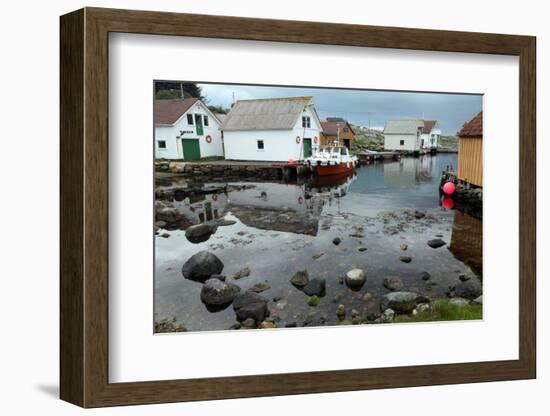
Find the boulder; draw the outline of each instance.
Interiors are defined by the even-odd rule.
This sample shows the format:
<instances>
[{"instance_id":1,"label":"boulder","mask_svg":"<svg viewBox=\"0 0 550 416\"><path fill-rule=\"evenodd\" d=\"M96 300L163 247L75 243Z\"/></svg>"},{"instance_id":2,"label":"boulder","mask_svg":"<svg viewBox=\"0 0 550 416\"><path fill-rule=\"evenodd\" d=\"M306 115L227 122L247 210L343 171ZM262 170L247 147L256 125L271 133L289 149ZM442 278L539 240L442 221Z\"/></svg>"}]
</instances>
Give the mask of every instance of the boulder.
<instances>
[{"instance_id":1,"label":"boulder","mask_svg":"<svg viewBox=\"0 0 550 416\"><path fill-rule=\"evenodd\" d=\"M185 235L188 240L193 243L198 243L203 242L208 240L212 234L216 231L216 227L206 224L196 224L191 226L186 229Z\"/></svg>"},{"instance_id":2,"label":"boulder","mask_svg":"<svg viewBox=\"0 0 550 416\"><path fill-rule=\"evenodd\" d=\"M366 278L365 274L362 270L358 268L354 268L346 273L345 281L347 286L352 290L357 291L361 289L366 282Z\"/></svg>"},{"instance_id":3,"label":"boulder","mask_svg":"<svg viewBox=\"0 0 550 416\"><path fill-rule=\"evenodd\" d=\"M269 329L276 328L276 324L274 322L268 321L262 321L258 327L260 329Z\"/></svg>"},{"instance_id":4,"label":"boulder","mask_svg":"<svg viewBox=\"0 0 550 416\"><path fill-rule=\"evenodd\" d=\"M449 300L449 303L458 306L463 307L469 305L469 300L463 298L457 297Z\"/></svg>"},{"instance_id":5,"label":"boulder","mask_svg":"<svg viewBox=\"0 0 550 416\"><path fill-rule=\"evenodd\" d=\"M384 310L380 318L381 318L382 322L387 323L392 322L395 316L395 312L393 309L389 308L385 310Z\"/></svg>"},{"instance_id":6,"label":"boulder","mask_svg":"<svg viewBox=\"0 0 550 416\"><path fill-rule=\"evenodd\" d=\"M419 273L418 277L425 281L429 280L431 277L430 273L424 271L424 272Z\"/></svg>"},{"instance_id":7,"label":"boulder","mask_svg":"<svg viewBox=\"0 0 550 416\"><path fill-rule=\"evenodd\" d=\"M406 244L402 244L401 243L400 248L402 251L406 251L408 249L408 245Z\"/></svg>"},{"instance_id":8,"label":"boulder","mask_svg":"<svg viewBox=\"0 0 550 416\"><path fill-rule=\"evenodd\" d=\"M399 259L402 262L406 263L410 263L412 261L412 257L408 256L400 256Z\"/></svg>"},{"instance_id":9,"label":"boulder","mask_svg":"<svg viewBox=\"0 0 550 416\"><path fill-rule=\"evenodd\" d=\"M300 289L307 285L309 282L309 276L307 270L300 270L302 271L297 271L294 275L290 280L291 284Z\"/></svg>"},{"instance_id":10,"label":"boulder","mask_svg":"<svg viewBox=\"0 0 550 416\"><path fill-rule=\"evenodd\" d=\"M453 292L454 292L454 297L459 297L471 300L475 299L482 295L482 286L481 281L477 278L472 278L466 281L462 281L455 285Z\"/></svg>"},{"instance_id":11,"label":"boulder","mask_svg":"<svg viewBox=\"0 0 550 416\"><path fill-rule=\"evenodd\" d=\"M213 275L220 274L224 267L223 263L217 256L210 252L206 251L200 251L189 258L182 267L182 273L184 277L191 280L203 282L209 279Z\"/></svg>"},{"instance_id":12,"label":"boulder","mask_svg":"<svg viewBox=\"0 0 550 416\"><path fill-rule=\"evenodd\" d=\"M416 293L410 292L401 291L399 292L392 292L387 294L382 297L380 305L380 310L384 311L389 308L398 313L403 313L405 314L410 313L414 310L417 303L418 296Z\"/></svg>"},{"instance_id":13,"label":"boulder","mask_svg":"<svg viewBox=\"0 0 550 416\"><path fill-rule=\"evenodd\" d=\"M224 218L220 219L216 222L216 225L221 226L228 226L236 224L236 222L237 221L233 220L222 219Z\"/></svg>"},{"instance_id":14,"label":"boulder","mask_svg":"<svg viewBox=\"0 0 550 416\"><path fill-rule=\"evenodd\" d=\"M430 312L432 311L432 307L431 303L421 303L417 305L416 310L419 313L425 313Z\"/></svg>"},{"instance_id":15,"label":"boulder","mask_svg":"<svg viewBox=\"0 0 550 416\"><path fill-rule=\"evenodd\" d=\"M236 310L236 314L237 320L242 321L249 319L253 319L257 324L262 321L266 317L268 312L267 309L267 304L263 302L253 303L244 306Z\"/></svg>"},{"instance_id":16,"label":"boulder","mask_svg":"<svg viewBox=\"0 0 550 416\"><path fill-rule=\"evenodd\" d=\"M392 291L399 291L403 289L404 287L402 280L399 277L395 276L392 276L384 278L383 283L384 287L389 290Z\"/></svg>"},{"instance_id":17,"label":"boulder","mask_svg":"<svg viewBox=\"0 0 550 416\"><path fill-rule=\"evenodd\" d=\"M341 238L337 237L332 240L332 241L334 245L339 245L341 242L342 241Z\"/></svg>"},{"instance_id":18,"label":"boulder","mask_svg":"<svg viewBox=\"0 0 550 416\"><path fill-rule=\"evenodd\" d=\"M338 306L336 310L336 314L340 320L344 319L346 314L345 306L342 304L338 305Z\"/></svg>"},{"instance_id":19,"label":"boulder","mask_svg":"<svg viewBox=\"0 0 550 416\"><path fill-rule=\"evenodd\" d=\"M171 207L160 207L156 212L156 220L159 221L164 221L166 224L175 222L179 220L180 216L180 215L176 209Z\"/></svg>"},{"instance_id":20,"label":"boulder","mask_svg":"<svg viewBox=\"0 0 550 416\"><path fill-rule=\"evenodd\" d=\"M473 300L472 301L473 304L482 305L483 303L483 297L481 294L480 296L476 298Z\"/></svg>"},{"instance_id":21,"label":"boulder","mask_svg":"<svg viewBox=\"0 0 550 416\"><path fill-rule=\"evenodd\" d=\"M423 212L419 211L415 211L414 214L413 214L416 219L420 219L424 218L426 214Z\"/></svg>"},{"instance_id":22,"label":"boulder","mask_svg":"<svg viewBox=\"0 0 550 416\"><path fill-rule=\"evenodd\" d=\"M309 296L313 296L315 295L321 297L325 296L326 292L326 283L325 279L319 278L314 278L307 283L302 289L305 294Z\"/></svg>"},{"instance_id":23,"label":"boulder","mask_svg":"<svg viewBox=\"0 0 550 416\"><path fill-rule=\"evenodd\" d=\"M263 282L261 282L254 285L250 288L248 290L256 293L260 293L264 291L268 290L272 287L268 284Z\"/></svg>"},{"instance_id":24,"label":"boulder","mask_svg":"<svg viewBox=\"0 0 550 416\"><path fill-rule=\"evenodd\" d=\"M245 277L249 276L251 271L249 267L245 267L237 272L233 277L233 278L237 280Z\"/></svg>"},{"instance_id":25,"label":"boulder","mask_svg":"<svg viewBox=\"0 0 550 416\"><path fill-rule=\"evenodd\" d=\"M244 329L255 329L256 327L256 321L252 318L247 318L240 323L240 327L241 327Z\"/></svg>"},{"instance_id":26,"label":"boulder","mask_svg":"<svg viewBox=\"0 0 550 416\"><path fill-rule=\"evenodd\" d=\"M435 238L437 239L432 239L427 242L427 244L431 247L435 249L443 246L446 245L446 242L439 238Z\"/></svg>"},{"instance_id":27,"label":"boulder","mask_svg":"<svg viewBox=\"0 0 550 416\"><path fill-rule=\"evenodd\" d=\"M230 283L226 283L215 278L211 278L206 280L200 292L200 296L203 303L210 306L225 306L229 305L240 291L239 286Z\"/></svg>"},{"instance_id":28,"label":"boulder","mask_svg":"<svg viewBox=\"0 0 550 416\"><path fill-rule=\"evenodd\" d=\"M236 313L237 320L241 322L252 317L257 324L261 323L268 314L267 305L268 299L254 292L247 291L236 296L233 301L233 307Z\"/></svg>"}]
</instances>

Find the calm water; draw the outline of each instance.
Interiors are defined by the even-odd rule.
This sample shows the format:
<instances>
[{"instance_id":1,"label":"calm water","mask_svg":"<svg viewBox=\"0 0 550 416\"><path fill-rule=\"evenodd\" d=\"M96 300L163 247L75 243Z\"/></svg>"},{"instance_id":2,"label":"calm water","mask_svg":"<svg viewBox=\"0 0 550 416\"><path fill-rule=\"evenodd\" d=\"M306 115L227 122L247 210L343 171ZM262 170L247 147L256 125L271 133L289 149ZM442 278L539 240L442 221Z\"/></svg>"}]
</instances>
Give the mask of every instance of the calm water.
<instances>
[{"instance_id":1,"label":"calm water","mask_svg":"<svg viewBox=\"0 0 550 416\"><path fill-rule=\"evenodd\" d=\"M323 317L328 325L339 323L334 310L339 303L358 310L362 316L379 310L379 298L388 291L381 285L385 276L400 276L406 289L434 298L443 296L450 283L455 282L459 273L473 271L481 275L481 221L460 212L441 208L438 187L440 172L449 165L456 166L456 154L403 159L399 162L380 163L361 167L351 177L313 179L300 183L265 182L208 183L199 185L207 193L199 193L169 202L193 224L224 219L236 221L233 225L219 227L207 241L196 244L187 241L184 230L160 231L156 238L155 321L174 317L190 331L227 329L236 321L232 306L215 313L208 312L200 299L201 283L184 279L181 273L182 264L192 255L202 250L211 251L222 260L227 281L239 285L242 292L261 281L272 287L261 294L271 300L268 305L272 315L280 318L280 326L294 321L299 326L313 315ZM307 296L288 283L295 271L307 269L310 278L321 277L327 279L326 295L317 307L307 306ZM368 281L359 292L353 292L341 283L341 276L354 267L363 268ZM185 188L189 185L183 177L159 178L157 185L161 188ZM445 247L433 249L426 245L427 240L438 237L447 242ZM250 267L250 276L235 281L232 276L244 267ZM432 275L429 284L418 278L418 274L425 271ZM401 255L411 256L413 260L409 264L398 261ZM413 217L416 209L427 215L420 219ZM343 242L337 246L331 242L336 236Z\"/></svg>"}]
</instances>

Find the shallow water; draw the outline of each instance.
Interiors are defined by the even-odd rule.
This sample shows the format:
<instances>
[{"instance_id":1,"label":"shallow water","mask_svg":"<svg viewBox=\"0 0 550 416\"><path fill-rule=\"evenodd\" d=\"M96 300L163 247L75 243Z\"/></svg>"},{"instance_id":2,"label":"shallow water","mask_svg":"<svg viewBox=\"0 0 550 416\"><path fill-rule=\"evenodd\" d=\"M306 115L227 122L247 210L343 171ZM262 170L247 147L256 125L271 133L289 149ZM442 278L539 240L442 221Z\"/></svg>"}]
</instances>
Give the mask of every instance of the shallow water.
<instances>
[{"instance_id":1,"label":"shallow water","mask_svg":"<svg viewBox=\"0 0 550 416\"><path fill-rule=\"evenodd\" d=\"M156 235L155 321L175 318L190 331L227 329L236 322L232 306L211 314L200 300L201 283L183 279L181 266L192 255L202 250L211 251L222 260L227 281L239 285L242 292L259 282L267 282L272 288L260 294L268 298L271 315L279 318L278 327L295 321L299 327L308 319L322 317L327 325L339 323L335 311L338 304L343 303L348 310L355 308L363 319L368 313L379 312L379 297L388 292L381 283L386 276L400 276L406 289L431 297L443 297L449 285L457 280L458 273L474 271L481 275L481 221L459 211L442 209L437 185L441 171L450 165L456 166L456 154L419 157L363 166L353 176L307 180L303 183L263 182L208 183L198 185L211 191L171 202L192 224L223 218L236 221L233 225L219 227L207 241L196 244L187 241L184 230L162 231ZM307 304L308 297L289 283L294 272L306 269L310 278L321 277L326 279L326 295L315 308ZM368 282L357 292L351 291L339 279L355 266L364 269ZM188 186L183 177L159 178L157 185L165 189ZM439 237L448 244L433 250L425 243L430 239ZM231 277L245 266L252 270L248 277L236 280ZM432 276L428 284L418 277L425 270ZM403 255L412 256L411 263L403 263L398 258ZM427 215L420 219L414 217L415 209ZM343 241L337 246L332 242L336 236ZM404 243L409 247L404 251L401 247ZM276 303L273 297L283 297ZM357 251L361 246L367 251Z\"/></svg>"}]
</instances>

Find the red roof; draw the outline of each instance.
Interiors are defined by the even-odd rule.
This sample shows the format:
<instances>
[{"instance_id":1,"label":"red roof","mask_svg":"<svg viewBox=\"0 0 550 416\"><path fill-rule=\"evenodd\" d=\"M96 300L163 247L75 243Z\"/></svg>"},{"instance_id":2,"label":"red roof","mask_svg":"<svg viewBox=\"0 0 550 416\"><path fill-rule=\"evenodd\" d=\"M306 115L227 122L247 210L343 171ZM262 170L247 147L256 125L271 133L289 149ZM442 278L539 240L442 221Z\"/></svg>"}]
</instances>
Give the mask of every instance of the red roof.
<instances>
[{"instance_id":1,"label":"red roof","mask_svg":"<svg viewBox=\"0 0 550 416\"><path fill-rule=\"evenodd\" d=\"M184 99L156 99L154 103L154 123L157 124L172 125L188 110L200 99L196 98L186 98Z\"/></svg>"},{"instance_id":2,"label":"red roof","mask_svg":"<svg viewBox=\"0 0 550 416\"><path fill-rule=\"evenodd\" d=\"M353 134L353 129L352 131L351 127L347 121L342 119L339 119L339 121L335 121L335 118L328 118L328 121L322 121L321 123L324 135L332 135L336 136L337 135L338 129L343 130L343 128L348 127L351 131Z\"/></svg>"},{"instance_id":3,"label":"red roof","mask_svg":"<svg viewBox=\"0 0 550 416\"><path fill-rule=\"evenodd\" d=\"M424 126L422 132L422 134L429 134L434 127L437 122L437 120L424 120Z\"/></svg>"},{"instance_id":4,"label":"red roof","mask_svg":"<svg viewBox=\"0 0 550 416\"><path fill-rule=\"evenodd\" d=\"M483 123L482 110L471 120L463 125L462 129L458 133L458 137L483 137Z\"/></svg>"}]
</instances>

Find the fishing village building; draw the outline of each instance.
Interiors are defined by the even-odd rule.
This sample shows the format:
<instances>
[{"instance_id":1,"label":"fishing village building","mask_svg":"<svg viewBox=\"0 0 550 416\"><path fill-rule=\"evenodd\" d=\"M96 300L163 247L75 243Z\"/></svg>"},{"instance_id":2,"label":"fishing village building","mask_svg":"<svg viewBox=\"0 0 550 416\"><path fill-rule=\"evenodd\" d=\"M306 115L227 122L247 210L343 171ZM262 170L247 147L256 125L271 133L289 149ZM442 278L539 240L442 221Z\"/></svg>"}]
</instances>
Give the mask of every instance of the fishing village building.
<instances>
[{"instance_id":1,"label":"fishing village building","mask_svg":"<svg viewBox=\"0 0 550 416\"><path fill-rule=\"evenodd\" d=\"M434 150L438 149L438 142L441 135L441 130L437 129L437 120L424 120L424 126L422 130L421 137L421 148L425 149Z\"/></svg>"},{"instance_id":2,"label":"fishing village building","mask_svg":"<svg viewBox=\"0 0 550 416\"><path fill-rule=\"evenodd\" d=\"M155 154L156 159L180 160L189 161L197 160L208 157L223 156L223 147L221 129L221 123L217 118L199 98L186 98L184 99L155 99L154 104Z\"/></svg>"},{"instance_id":3,"label":"fishing village building","mask_svg":"<svg viewBox=\"0 0 550 416\"><path fill-rule=\"evenodd\" d=\"M328 117L325 121L321 121L322 128L321 141L321 145L325 145L337 142L339 139L339 144L344 145L350 150L355 138L355 134L350 124L344 118Z\"/></svg>"},{"instance_id":4,"label":"fishing village building","mask_svg":"<svg viewBox=\"0 0 550 416\"><path fill-rule=\"evenodd\" d=\"M419 119L402 119L398 120L390 120L386 122L383 133L384 137L384 150L399 151L415 153L419 153L421 146L421 137L424 126L424 121Z\"/></svg>"},{"instance_id":5,"label":"fishing village building","mask_svg":"<svg viewBox=\"0 0 550 416\"><path fill-rule=\"evenodd\" d=\"M290 160L299 161L308 157L319 148L322 129L321 123L316 111L312 96L294 97L246 100L240 100L235 103L222 124L225 158L229 160L272 161L286 162Z\"/></svg>"},{"instance_id":6,"label":"fishing village building","mask_svg":"<svg viewBox=\"0 0 550 416\"><path fill-rule=\"evenodd\" d=\"M458 133L458 137L459 141L458 146L458 179L467 183L481 187L483 184L483 115L481 111L472 119L463 125L462 129Z\"/></svg>"}]
</instances>

